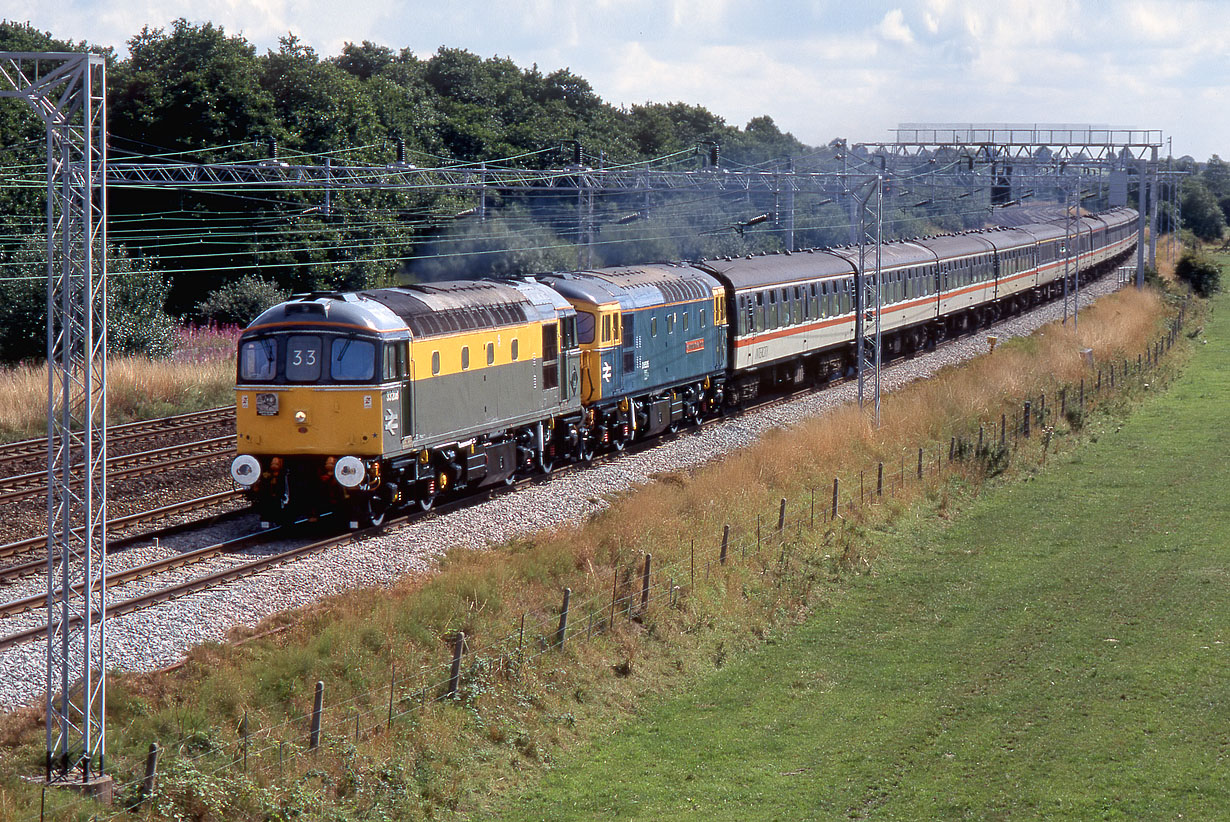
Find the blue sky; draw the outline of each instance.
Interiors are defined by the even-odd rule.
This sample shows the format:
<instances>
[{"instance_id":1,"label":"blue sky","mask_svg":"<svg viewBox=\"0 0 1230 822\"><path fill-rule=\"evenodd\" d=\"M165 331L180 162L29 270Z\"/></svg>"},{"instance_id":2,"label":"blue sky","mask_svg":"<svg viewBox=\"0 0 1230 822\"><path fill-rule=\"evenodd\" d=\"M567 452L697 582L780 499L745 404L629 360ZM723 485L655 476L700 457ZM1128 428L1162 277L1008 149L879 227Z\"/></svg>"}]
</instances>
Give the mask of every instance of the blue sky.
<instances>
[{"instance_id":1,"label":"blue sky","mask_svg":"<svg viewBox=\"0 0 1230 822\"><path fill-rule=\"evenodd\" d=\"M125 41L143 26L165 26L176 17L213 22L267 50L290 31L325 56L336 54L345 42L368 40L428 56L441 46L461 47L484 56L500 55L547 71L565 67L586 78L604 99L615 104L679 101L701 104L736 126L764 113L808 144L823 144L838 136L855 141L887 140L893 127L902 122L1038 122L1160 129L1173 139L1174 155L1230 154L1230 3L1207 0L912 0L890 3L811 0L740 2L733 0L517 0L509 3L478 0L155 0L0 0L0 17L29 22L60 37L113 45L123 53Z\"/></svg>"}]
</instances>

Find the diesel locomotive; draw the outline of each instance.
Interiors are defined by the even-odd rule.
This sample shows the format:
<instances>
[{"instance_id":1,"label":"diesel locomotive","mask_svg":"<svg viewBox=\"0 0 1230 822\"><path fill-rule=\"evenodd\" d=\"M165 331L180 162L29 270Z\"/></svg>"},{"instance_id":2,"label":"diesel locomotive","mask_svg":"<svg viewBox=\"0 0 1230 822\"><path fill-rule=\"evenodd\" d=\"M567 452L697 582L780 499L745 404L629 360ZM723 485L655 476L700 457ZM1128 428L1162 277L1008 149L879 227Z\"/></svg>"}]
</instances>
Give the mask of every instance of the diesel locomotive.
<instances>
[{"instance_id":1,"label":"diesel locomotive","mask_svg":"<svg viewBox=\"0 0 1230 822\"><path fill-rule=\"evenodd\" d=\"M229 471L268 524L327 511L345 511L352 527L382 523L389 510L412 504L428 510L441 494L513 482L524 473L549 472L558 461L578 462L699 421L768 392L836 379L854 368L859 248L839 247L681 263L629 266L493 280L441 282L354 292L320 292L298 295L262 313L239 337L236 392L237 454ZM880 254L882 351L889 357L920 350L1060 294L1067 280L1096 278L1124 259L1136 245L1136 211L1120 209L1076 219L1076 230L1060 221L883 243Z\"/></svg>"}]
</instances>

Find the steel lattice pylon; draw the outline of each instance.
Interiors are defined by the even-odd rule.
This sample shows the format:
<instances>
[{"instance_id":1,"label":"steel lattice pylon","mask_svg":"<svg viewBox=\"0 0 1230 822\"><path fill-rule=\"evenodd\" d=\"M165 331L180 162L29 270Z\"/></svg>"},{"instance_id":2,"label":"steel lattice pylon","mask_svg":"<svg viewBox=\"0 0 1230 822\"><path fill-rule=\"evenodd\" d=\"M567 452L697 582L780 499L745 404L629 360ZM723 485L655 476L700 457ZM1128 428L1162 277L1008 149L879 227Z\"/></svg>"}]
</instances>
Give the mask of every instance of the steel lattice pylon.
<instances>
[{"instance_id":1,"label":"steel lattice pylon","mask_svg":"<svg viewBox=\"0 0 1230 822\"><path fill-rule=\"evenodd\" d=\"M858 307L856 319L858 386L858 399L861 407L866 408L870 405L875 426L880 425L881 315L880 287L881 283L883 224L883 176L876 176L858 188L865 188L865 194L856 193L859 203L859 239L856 296ZM867 383L870 378L872 396L868 397Z\"/></svg>"},{"instance_id":2,"label":"steel lattice pylon","mask_svg":"<svg viewBox=\"0 0 1230 822\"><path fill-rule=\"evenodd\" d=\"M0 52L0 72L9 87L0 91L0 96L24 98L45 122L47 155L48 455L47 701L46 706L47 774L49 781L70 781L78 772L83 783L102 775L105 762L105 527L107 507L106 482L106 152L105 65L102 56L80 53L32 53Z\"/></svg>"}]
</instances>

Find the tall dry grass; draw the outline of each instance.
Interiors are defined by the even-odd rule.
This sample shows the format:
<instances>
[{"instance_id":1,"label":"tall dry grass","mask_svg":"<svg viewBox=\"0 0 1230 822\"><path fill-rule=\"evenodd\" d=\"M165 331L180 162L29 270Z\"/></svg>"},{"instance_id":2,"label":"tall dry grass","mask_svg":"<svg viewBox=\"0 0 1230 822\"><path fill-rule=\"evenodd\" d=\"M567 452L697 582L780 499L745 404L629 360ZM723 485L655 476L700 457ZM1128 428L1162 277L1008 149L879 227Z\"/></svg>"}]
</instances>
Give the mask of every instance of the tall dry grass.
<instances>
[{"instance_id":1,"label":"tall dry grass","mask_svg":"<svg viewBox=\"0 0 1230 822\"><path fill-rule=\"evenodd\" d=\"M1101 360L1133 355L1156 336L1167 307L1156 295L1129 290L1107 298L1081 314L1079 334L1056 325L886 396L879 430L857 409L848 407L766 437L761 442L694 472L671 472L649 486L619 496L587 523L539 533L488 552L452 551L436 573L408 577L387 589L349 592L297 613L277 615L255 631L284 630L241 646L211 645L193 650L188 664L174 674L112 678L109 689L116 732L109 753L116 769L138 775L151 738L166 742L190 732L218 739L219 766L232 750L241 716L269 732L265 750L276 751L283 734L301 743L301 730L317 678L326 682L329 752L288 762L285 781L280 761L267 756L270 790L284 798L280 785L320 778L320 784L342 786L355 776L376 779L389 762L428 763L426 773L402 801L406 818L481 800L496 780L511 779L633 712L645 694L670 692L684 673L710 669L837 594L833 584L845 573L865 570L888 539L882 525L921 498L944 513L952 480L976 482L980 468L956 463L918 483L912 479L880 505L853 507L860 471L926 446L929 456L947 445L949 433L997 415L1026 395L1087 374L1079 350L1090 347ZM460 629L469 639L460 709L423 709L390 728L381 722L392 697L398 709L414 707L427 684L437 687L447 667L451 637ZM230 804L201 818L262 819L265 811L234 771L224 771L216 792ZM842 477L843 519L809 530L807 501L814 488L822 512L834 476ZM644 554L654 555L655 605L637 620L623 608L636 595ZM570 587L574 641L563 654L548 648L564 586ZM170 815L192 804L192 785L168 786L157 811ZM354 731L357 718L365 724L361 759L334 755ZM732 559L719 570L718 547L724 524L732 525ZM523 653L544 656L544 664L520 666L516 676L500 675ZM775 536L778 499L790 500L785 538ZM342 788L319 788L322 801L349 801ZM806 572L801 580L777 572L792 560ZM684 586L681 604L671 604L668 582ZM612 594L622 598L614 626L608 624ZM38 752L37 723L29 723L32 757ZM578 641L597 622L601 639ZM756 551L759 521L765 550ZM512 750L516 767L501 766Z\"/></svg>"},{"instance_id":2,"label":"tall dry grass","mask_svg":"<svg viewBox=\"0 0 1230 822\"><path fill-rule=\"evenodd\" d=\"M108 357L108 423L120 423L215 407L229 403L234 382L236 329L181 329L177 335L176 348L171 358L163 360L139 356ZM46 365L29 363L0 369L0 440L8 441L39 436L45 434L48 389Z\"/></svg>"}]
</instances>

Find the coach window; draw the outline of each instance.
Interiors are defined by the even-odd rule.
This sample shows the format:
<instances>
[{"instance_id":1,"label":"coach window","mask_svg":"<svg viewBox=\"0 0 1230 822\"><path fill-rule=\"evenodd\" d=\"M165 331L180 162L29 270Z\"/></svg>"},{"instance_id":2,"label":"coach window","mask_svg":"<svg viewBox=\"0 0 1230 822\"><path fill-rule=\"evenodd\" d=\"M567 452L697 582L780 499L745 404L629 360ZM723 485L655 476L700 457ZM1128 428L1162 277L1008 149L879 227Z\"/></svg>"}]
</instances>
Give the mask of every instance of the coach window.
<instances>
[{"instance_id":1,"label":"coach window","mask_svg":"<svg viewBox=\"0 0 1230 822\"><path fill-rule=\"evenodd\" d=\"M289 381L298 382L316 381L321 377L321 353L322 343L320 337L312 335L293 335L288 338L286 356L286 377Z\"/></svg>"},{"instance_id":2,"label":"coach window","mask_svg":"<svg viewBox=\"0 0 1230 822\"><path fill-rule=\"evenodd\" d=\"M433 351L432 358L432 375L439 375L441 371L441 360L439 351Z\"/></svg>"},{"instance_id":3,"label":"coach window","mask_svg":"<svg viewBox=\"0 0 1230 822\"><path fill-rule=\"evenodd\" d=\"M594 342L595 330L595 316L591 313L579 310L576 316L577 322L577 330L579 339L582 344L590 344Z\"/></svg>"},{"instance_id":4,"label":"coach window","mask_svg":"<svg viewBox=\"0 0 1230 822\"><path fill-rule=\"evenodd\" d=\"M469 346L463 346L461 350L461 366L463 371L469 369L470 362L469 353Z\"/></svg>"},{"instance_id":5,"label":"coach window","mask_svg":"<svg viewBox=\"0 0 1230 822\"><path fill-rule=\"evenodd\" d=\"M512 361L517 361L519 358L519 342L518 338L512 338L510 345L510 355Z\"/></svg>"}]
</instances>

